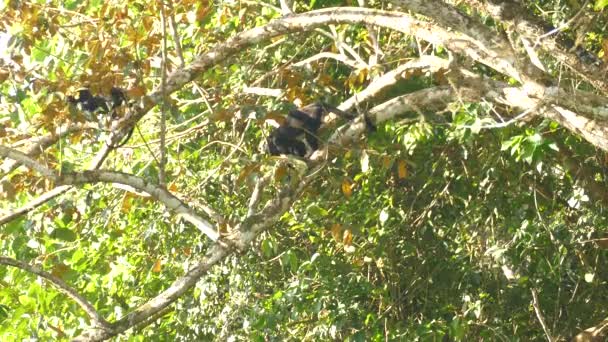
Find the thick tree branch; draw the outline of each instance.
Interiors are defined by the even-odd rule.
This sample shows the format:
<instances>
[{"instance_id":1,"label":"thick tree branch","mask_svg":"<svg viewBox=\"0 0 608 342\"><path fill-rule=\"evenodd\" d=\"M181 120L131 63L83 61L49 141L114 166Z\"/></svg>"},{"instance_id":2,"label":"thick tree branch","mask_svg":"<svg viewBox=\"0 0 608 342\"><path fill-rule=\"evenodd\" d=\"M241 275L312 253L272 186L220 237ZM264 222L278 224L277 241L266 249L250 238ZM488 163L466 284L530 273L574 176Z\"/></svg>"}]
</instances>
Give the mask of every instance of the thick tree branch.
<instances>
[{"instance_id":1,"label":"thick tree branch","mask_svg":"<svg viewBox=\"0 0 608 342\"><path fill-rule=\"evenodd\" d=\"M245 250L250 243L262 232L271 227L282 214L288 210L299 193L307 186L308 182L302 181L292 188L288 187L284 189L257 214L248 217L234 229L234 233L232 237L215 244L198 264L187 272L184 276L178 279L167 289L148 302L114 323L112 330L104 330L93 327L83 332L75 341L101 341L117 335L145 321L150 317L158 313L174 302L182 295L196 284L200 278L206 274L209 269L237 250Z\"/></svg>"},{"instance_id":2,"label":"thick tree branch","mask_svg":"<svg viewBox=\"0 0 608 342\"><path fill-rule=\"evenodd\" d=\"M0 217L0 225L5 224L35 209L72 189L72 186L58 186L29 202L25 205L19 208L13 209L7 213Z\"/></svg>"},{"instance_id":3,"label":"thick tree branch","mask_svg":"<svg viewBox=\"0 0 608 342\"><path fill-rule=\"evenodd\" d=\"M605 341L605 338L608 334L608 317L594 326L586 329L575 336L571 340L571 342L596 342Z\"/></svg>"},{"instance_id":4,"label":"thick tree branch","mask_svg":"<svg viewBox=\"0 0 608 342\"><path fill-rule=\"evenodd\" d=\"M30 265L21 261L8 257L0 256L0 264L11 266L15 267L39 276L52 284L61 292L76 302L87 314L93 322L96 328L107 329L110 325L83 296L78 293L61 279L47 272L40 269L39 267Z\"/></svg>"},{"instance_id":5,"label":"thick tree branch","mask_svg":"<svg viewBox=\"0 0 608 342\"><path fill-rule=\"evenodd\" d=\"M353 96L341 104L339 109L346 111L349 111L356 107L356 103L364 103L377 96L384 91L393 86L400 80L404 79L408 73L423 72L428 71L432 73L435 73L443 69L447 70L449 63L447 60L434 56L425 55L417 59L410 61L388 72L376 79L362 91Z\"/></svg>"},{"instance_id":6,"label":"thick tree branch","mask_svg":"<svg viewBox=\"0 0 608 342\"><path fill-rule=\"evenodd\" d=\"M389 1L399 7L403 7L417 13L419 13L435 20L438 24L463 33L471 37L475 37L485 49L500 52L504 56L503 58L514 63L516 55L505 36L494 31L477 20L466 15L452 5L440 0L392 0Z\"/></svg>"},{"instance_id":7,"label":"thick tree branch","mask_svg":"<svg viewBox=\"0 0 608 342\"><path fill-rule=\"evenodd\" d=\"M98 170L70 173L59 175L38 163L34 160L21 152L0 145L0 156L17 160L24 165L31 168L62 185L77 185L87 183L95 183L100 182L124 184L149 194L157 200L195 226L212 240L215 241L219 238L219 234L210 223L198 215L188 206L167 190L155 184L153 184L139 177L124 173Z\"/></svg>"},{"instance_id":8,"label":"thick tree branch","mask_svg":"<svg viewBox=\"0 0 608 342\"><path fill-rule=\"evenodd\" d=\"M200 75L209 68L224 61L229 57L241 51L246 47L277 36L300 31L309 31L324 25L335 24L368 24L383 27L416 36L433 44L443 45L451 50L465 55L515 79L521 79L521 75L502 52L498 53L477 40L466 35L443 28L431 23L418 20L404 13L369 9L343 7L345 8L331 8L294 15L274 20L265 26L257 27L241 33L216 46L212 51L198 57L190 64L173 72L169 77L165 89L166 95L173 93ZM124 131L129 130L154 106L161 101L163 94L162 89L157 88L147 96L141 99L137 109L123 120L116 122L113 131L117 133L110 137L110 145L118 142L124 134L119 128Z\"/></svg>"},{"instance_id":9,"label":"thick tree branch","mask_svg":"<svg viewBox=\"0 0 608 342\"><path fill-rule=\"evenodd\" d=\"M293 64L296 67L300 67L309 64L313 62L324 58L337 60L352 68L362 67L366 65L362 65L354 60L349 59L348 57L343 54L339 54L328 52L322 52L303 60Z\"/></svg>"},{"instance_id":10,"label":"thick tree branch","mask_svg":"<svg viewBox=\"0 0 608 342\"><path fill-rule=\"evenodd\" d=\"M25 142L29 145L27 147L23 152L31 157L36 157L49 147L53 145L62 138L70 134L88 129L94 129L95 127L88 123L75 123L77 124L72 124L65 127L59 127L54 132L41 136L32 138ZM0 178L16 169L20 165L18 161L10 159L3 162L0 166Z\"/></svg>"},{"instance_id":11,"label":"thick tree branch","mask_svg":"<svg viewBox=\"0 0 608 342\"><path fill-rule=\"evenodd\" d=\"M559 61L567 65L594 86L599 89L605 94L608 94L608 82L605 77L606 71L602 72L602 68L599 64L589 63L583 63L577 55L571 52L566 51L557 44L556 39L545 36L545 30L542 24L534 21L530 15L528 10L515 1L488 1L470 0L479 7L483 9L496 20L505 24L511 29L525 39L539 43L548 53Z\"/></svg>"},{"instance_id":12,"label":"thick tree branch","mask_svg":"<svg viewBox=\"0 0 608 342\"><path fill-rule=\"evenodd\" d=\"M167 190L160 186L149 182L142 178L132 175L124 173L99 170L92 171L86 171L75 173L67 173L58 178L56 182L67 185L73 185L102 182L107 183L118 183L128 185L138 190L148 193L157 200L195 226L204 234L215 242L220 237L217 231L209 222L198 215L187 205Z\"/></svg>"}]
</instances>

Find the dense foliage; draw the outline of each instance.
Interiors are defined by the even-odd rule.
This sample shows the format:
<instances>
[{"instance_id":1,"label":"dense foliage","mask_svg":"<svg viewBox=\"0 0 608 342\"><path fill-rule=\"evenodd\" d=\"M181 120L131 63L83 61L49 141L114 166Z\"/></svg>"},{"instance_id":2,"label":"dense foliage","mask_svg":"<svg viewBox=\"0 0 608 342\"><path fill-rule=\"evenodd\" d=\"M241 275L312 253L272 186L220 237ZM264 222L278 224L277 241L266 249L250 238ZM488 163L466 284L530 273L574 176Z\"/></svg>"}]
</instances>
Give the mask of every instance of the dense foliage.
<instances>
[{"instance_id":1,"label":"dense foliage","mask_svg":"<svg viewBox=\"0 0 608 342\"><path fill-rule=\"evenodd\" d=\"M308 168L307 183L295 202L245 250L227 256L165 310L120 335L123 340L255 340L424 340L491 341L564 340L607 318L608 294L608 153L545 115L520 115L522 111L494 100L457 98L442 107L415 107L382 122L361 141L346 145L332 144L327 160ZM247 217L252 195L261 179L268 176L260 196L262 205L302 181L296 173L305 164L295 158L270 157L260 152L260 142L294 104L306 104L321 99L338 105L398 66L424 55L433 55L487 79L516 85L519 81L490 67L404 33L363 24L330 24L261 41L223 59L165 97L138 122L129 143L110 152L101 169L124 172L162 186L201 214L205 205L223 218L204 215L223 234ZM134 102L171 82L171 74L240 33L282 17L280 5L261 1L217 2L184 0L157 2L109 1L7 1L0 5L0 59L0 145L23 151L39 137L57 136L52 143L27 154L58 175L87 170L112 133L107 127L66 104L67 96L86 86L97 94L108 94L112 86L122 87ZM214 242L147 193L110 182L81 184L2 224L0 231L0 255L42 269L71 286L107 321L114 322L163 292L206 256ZM0 341L72 339L90 327L92 318L69 296L28 268L0 265ZM555 27L574 19L557 41L574 42L604 68L608 59L607 2L552 1L525 4L533 19ZM10 157L0 165L0 216L7 216L63 184L28 167L9 168ZM396 97L427 89L455 89L459 86L443 72L405 71L394 85L352 109L363 113ZM568 88L608 95L546 53L538 55L546 66L546 78ZM483 11L478 1L463 1L457 8L498 35L507 27ZM294 3L296 13L356 3L326 0ZM407 1L369 2L364 7L406 12ZM332 124L320 134L326 142L337 126ZM66 133L66 126L82 124L82 128ZM120 116L131 115L129 108L120 108Z\"/></svg>"}]
</instances>

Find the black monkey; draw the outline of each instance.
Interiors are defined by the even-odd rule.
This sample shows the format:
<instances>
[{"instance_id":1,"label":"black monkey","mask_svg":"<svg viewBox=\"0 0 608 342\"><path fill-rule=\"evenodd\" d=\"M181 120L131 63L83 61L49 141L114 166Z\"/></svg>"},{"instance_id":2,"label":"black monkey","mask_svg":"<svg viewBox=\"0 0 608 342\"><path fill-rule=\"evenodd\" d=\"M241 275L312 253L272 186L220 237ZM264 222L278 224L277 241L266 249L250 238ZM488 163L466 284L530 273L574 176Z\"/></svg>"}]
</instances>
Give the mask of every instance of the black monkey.
<instances>
[{"instance_id":1,"label":"black monkey","mask_svg":"<svg viewBox=\"0 0 608 342\"><path fill-rule=\"evenodd\" d=\"M104 114L111 114L112 119L116 118L116 113L115 109L127 102L126 95L124 91L120 88L112 87L111 92L111 97L109 98L101 96L94 96L88 88L80 88L77 92L76 96L68 96L67 101L69 104L74 105L79 109L83 111L87 116L95 113Z\"/></svg>"},{"instance_id":2,"label":"black monkey","mask_svg":"<svg viewBox=\"0 0 608 342\"><path fill-rule=\"evenodd\" d=\"M88 119L98 121L102 127L107 125L109 121L117 118L117 108L123 105L128 105L126 94L124 90L116 87L111 87L110 97L98 96L93 95L89 88L80 88L74 96L67 96L67 102L71 105L75 106L80 110L84 112ZM122 147L129 139L133 132L133 128L130 131L116 147Z\"/></svg>"},{"instance_id":3,"label":"black monkey","mask_svg":"<svg viewBox=\"0 0 608 342\"><path fill-rule=\"evenodd\" d=\"M354 119L355 115L348 113L337 108L321 102L317 102L304 107L290 110L285 122L271 132L266 141L266 149L268 153L272 155L289 154L301 157L306 157L319 148L319 139L316 134L321 126L323 117L328 113L332 112L347 119ZM373 126L366 115L366 122L373 130Z\"/></svg>"}]
</instances>

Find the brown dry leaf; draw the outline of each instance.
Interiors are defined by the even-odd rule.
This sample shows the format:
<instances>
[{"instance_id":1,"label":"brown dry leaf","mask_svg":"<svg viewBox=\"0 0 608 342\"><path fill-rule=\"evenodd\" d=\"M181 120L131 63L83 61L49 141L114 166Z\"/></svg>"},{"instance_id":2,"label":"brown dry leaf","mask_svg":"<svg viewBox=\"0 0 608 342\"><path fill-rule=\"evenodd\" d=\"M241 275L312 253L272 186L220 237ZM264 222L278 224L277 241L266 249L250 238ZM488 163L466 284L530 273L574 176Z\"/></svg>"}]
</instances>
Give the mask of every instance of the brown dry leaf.
<instances>
[{"instance_id":1,"label":"brown dry leaf","mask_svg":"<svg viewBox=\"0 0 608 342\"><path fill-rule=\"evenodd\" d=\"M407 176L407 165L405 161L403 160L399 160L398 165L398 178L401 179L405 179Z\"/></svg>"},{"instance_id":2,"label":"brown dry leaf","mask_svg":"<svg viewBox=\"0 0 608 342\"><path fill-rule=\"evenodd\" d=\"M153 27L154 19L152 16L144 16L142 20L142 24L145 30L149 32L152 28Z\"/></svg>"},{"instance_id":3,"label":"brown dry leaf","mask_svg":"<svg viewBox=\"0 0 608 342\"><path fill-rule=\"evenodd\" d=\"M336 223L330 227L332 237L333 237L336 242L341 242L342 240L342 227L340 224Z\"/></svg>"},{"instance_id":4,"label":"brown dry leaf","mask_svg":"<svg viewBox=\"0 0 608 342\"><path fill-rule=\"evenodd\" d=\"M318 81L319 85L327 86L331 86L334 84L335 80L334 78L326 74L322 74L318 77Z\"/></svg>"},{"instance_id":5,"label":"brown dry leaf","mask_svg":"<svg viewBox=\"0 0 608 342\"><path fill-rule=\"evenodd\" d=\"M210 115L209 114L209 118L213 121L221 122L225 122L230 121L233 117L233 111L228 109L222 109L214 112Z\"/></svg>"},{"instance_id":6,"label":"brown dry leaf","mask_svg":"<svg viewBox=\"0 0 608 342\"><path fill-rule=\"evenodd\" d=\"M15 187L12 182L6 179L0 182L0 199L5 199L9 201L13 201L15 199L17 192L15 191Z\"/></svg>"},{"instance_id":7,"label":"brown dry leaf","mask_svg":"<svg viewBox=\"0 0 608 342\"><path fill-rule=\"evenodd\" d=\"M605 63L608 63L608 38L604 38L602 42L603 55L603 59Z\"/></svg>"},{"instance_id":8,"label":"brown dry leaf","mask_svg":"<svg viewBox=\"0 0 608 342\"><path fill-rule=\"evenodd\" d=\"M364 265L365 265L365 261L361 258L356 258L358 259L353 260L353 264L360 267Z\"/></svg>"},{"instance_id":9,"label":"brown dry leaf","mask_svg":"<svg viewBox=\"0 0 608 342\"><path fill-rule=\"evenodd\" d=\"M362 68L364 69L360 69L358 75L358 80L359 84L363 84L367 78L369 71L367 68Z\"/></svg>"},{"instance_id":10,"label":"brown dry leaf","mask_svg":"<svg viewBox=\"0 0 608 342\"><path fill-rule=\"evenodd\" d=\"M343 236L342 241L345 246L349 246L352 244L353 234L352 236L352 231L349 229L345 229L343 233Z\"/></svg>"},{"instance_id":11,"label":"brown dry leaf","mask_svg":"<svg viewBox=\"0 0 608 342\"><path fill-rule=\"evenodd\" d=\"M254 163L256 164L251 164L244 167L239 174L239 175L236 182L238 184L242 184L243 180L249 176L252 172L259 170L260 166L260 164Z\"/></svg>"},{"instance_id":12,"label":"brown dry leaf","mask_svg":"<svg viewBox=\"0 0 608 342\"><path fill-rule=\"evenodd\" d=\"M205 0L202 0L196 11L196 18L198 21L202 21L209 12L210 10L209 1Z\"/></svg>"},{"instance_id":13,"label":"brown dry leaf","mask_svg":"<svg viewBox=\"0 0 608 342\"><path fill-rule=\"evenodd\" d=\"M0 69L0 83L2 83L7 80L10 74L8 70L4 69Z\"/></svg>"},{"instance_id":14,"label":"brown dry leaf","mask_svg":"<svg viewBox=\"0 0 608 342\"><path fill-rule=\"evenodd\" d=\"M142 86L135 86L127 90L127 96L130 98L137 98L145 95L146 93L146 88Z\"/></svg>"},{"instance_id":15,"label":"brown dry leaf","mask_svg":"<svg viewBox=\"0 0 608 342\"><path fill-rule=\"evenodd\" d=\"M283 115L278 112L269 112L265 117L265 121L269 121L271 120L275 121L279 124L283 124L285 120L286 120L284 115Z\"/></svg>"},{"instance_id":16,"label":"brown dry leaf","mask_svg":"<svg viewBox=\"0 0 608 342\"><path fill-rule=\"evenodd\" d=\"M602 238L594 240L600 248L604 249L608 249L608 238Z\"/></svg>"}]
</instances>

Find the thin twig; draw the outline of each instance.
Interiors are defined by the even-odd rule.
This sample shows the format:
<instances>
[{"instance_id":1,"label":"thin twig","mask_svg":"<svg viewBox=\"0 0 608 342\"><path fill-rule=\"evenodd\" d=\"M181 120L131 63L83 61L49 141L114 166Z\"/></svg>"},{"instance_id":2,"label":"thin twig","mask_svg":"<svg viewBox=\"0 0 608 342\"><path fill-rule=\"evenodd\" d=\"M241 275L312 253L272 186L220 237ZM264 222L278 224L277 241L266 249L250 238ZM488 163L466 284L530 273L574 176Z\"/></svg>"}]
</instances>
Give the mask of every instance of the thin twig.
<instances>
[{"instance_id":1,"label":"thin twig","mask_svg":"<svg viewBox=\"0 0 608 342\"><path fill-rule=\"evenodd\" d=\"M250 217L256 213L256 208L261 198L262 191L264 187L265 187L269 180L269 175L259 178L252 193L248 206L247 218L248 217Z\"/></svg>"},{"instance_id":2,"label":"thin twig","mask_svg":"<svg viewBox=\"0 0 608 342\"><path fill-rule=\"evenodd\" d=\"M553 342L554 340L550 332L543 315L539 304L538 295L536 289L531 289L531 291L533 299L533 306L537 317L549 342Z\"/></svg>"},{"instance_id":3,"label":"thin twig","mask_svg":"<svg viewBox=\"0 0 608 342\"><path fill-rule=\"evenodd\" d=\"M166 90L167 68L167 30L166 15L164 1L160 0L162 33L163 36L162 41L162 46L161 87L162 99L160 123L160 130L159 134L160 144L160 152L159 175L159 184L164 187L166 183L166 174L165 169L167 156L166 158L166 119L167 107Z\"/></svg>"},{"instance_id":4,"label":"thin twig","mask_svg":"<svg viewBox=\"0 0 608 342\"><path fill-rule=\"evenodd\" d=\"M544 34L537 37L534 46L534 48L539 44L541 40L547 37L560 32L564 30L569 27L571 23L572 23L580 17L583 13L589 2L589 0L587 0L581 7L579 11L571 18L565 23L561 25L557 28L555 28Z\"/></svg>"},{"instance_id":5,"label":"thin twig","mask_svg":"<svg viewBox=\"0 0 608 342\"><path fill-rule=\"evenodd\" d=\"M184 68L185 64L185 60L183 56L181 45L181 41L178 32L177 25L175 19L174 11L172 3L173 0L167 0L166 3L169 10L169 17L170 21L169 22L171 26L173 39L174 40L175 48L178 57L180 61L180 67Z\"/></svg>"}]
</instances>

